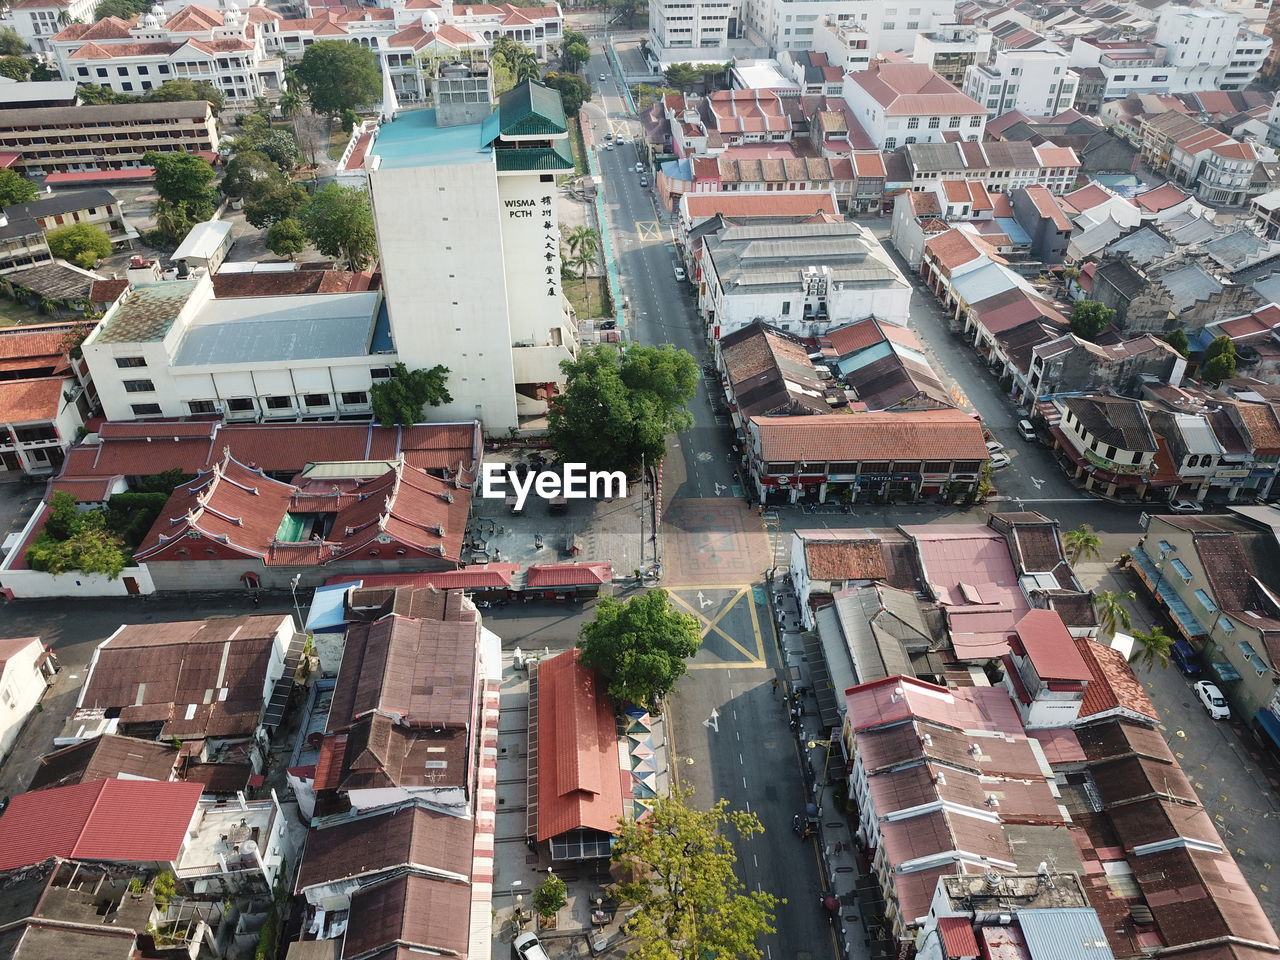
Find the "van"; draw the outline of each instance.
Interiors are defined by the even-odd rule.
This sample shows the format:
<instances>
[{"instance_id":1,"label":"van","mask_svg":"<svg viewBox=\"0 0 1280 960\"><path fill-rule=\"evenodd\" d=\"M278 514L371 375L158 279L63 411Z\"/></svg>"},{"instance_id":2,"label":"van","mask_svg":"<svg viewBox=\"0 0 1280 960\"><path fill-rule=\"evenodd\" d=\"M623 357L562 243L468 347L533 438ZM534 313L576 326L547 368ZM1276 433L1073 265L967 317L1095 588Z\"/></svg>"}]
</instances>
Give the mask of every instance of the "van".
<instances>
[{"instance_id":1,"label":"van","mask_svg":"<svg viewBox=\"0 0 1280 960\"><path fill-rule=\"evenodd\" d=\"M1017 428L1020 435L1025 441L1035 441L1037 437L1036 431L1030 420L1026 419L1022 419L1018 421Z\"/></svg>"},{"instance_id":2,"label":"van","mask_svg":"<svg viewBox=\"0 0 1280 960\"><path fill-rule=\"evenodd\" d=\"M1183 674L1190 677L1199 676L1201 668L1197 654L1192 646L1183 637L1174 636L1170 653L1171 659Z\"/></svg>"}]
</instances>

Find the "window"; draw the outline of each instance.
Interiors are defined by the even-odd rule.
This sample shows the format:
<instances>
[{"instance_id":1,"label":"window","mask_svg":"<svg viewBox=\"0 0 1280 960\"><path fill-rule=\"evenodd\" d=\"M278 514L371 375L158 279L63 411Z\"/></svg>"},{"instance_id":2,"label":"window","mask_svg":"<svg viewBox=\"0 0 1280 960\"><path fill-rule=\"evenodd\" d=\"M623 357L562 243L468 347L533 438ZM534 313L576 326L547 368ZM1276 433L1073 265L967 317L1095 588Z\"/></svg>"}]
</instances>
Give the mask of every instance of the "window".
<instances>
[{"instance_id":1,"label":"window","mask_svg":"<svg viewBox=\"0 0 1280 960\"><path fill-rule=\"evenodd\" d=\"M976 128L982 126L982 118L978 116L974 116L969 119L969 128Z\"/></svg>"},{"instance_id":2,"label":"window","mask_svg":"<svg viewBox=\"0 0 1280 960\"><path fill-rule=\"evenodd\" d=\"M14 430L17 440L22 443L33 443L59 440L59 434L54 426L43 426L41 427L30 427L18 428Z\"/></svg>"},{"instance_id":3,"label":"window","mask_svg":"<svg viewBox=\"0 0 1280 960\"><path fill-rule=\"evenodd\" d=\"M117 68L118 75L122 77L128 76L129 72L127 68L122 66Z\"/></svg>"},{"instance_id":4,"label":"window","mask_svg":"<svg viewBox=\"0 0 1280 960\"><path fill-rule=\"evenodd\" d=\"M188 405L190 413L195 414L209 414L217 412L216 401L208 400L196 400L194 401L188 401Z\"/></svg>"},{"instance_id":5,"label":"window","mask_svg":"<svg viewBox=\"0 0 1280 960\"><path fill-rule=\"evenodd\" d=\"M789 315L791 307L791 301L783 301L781 309L781 314L785 316Z\"/></svg>"},{"instance_id":6,"label":"window","mask_svg":"<svg viewBox=\"0 0 1280 960\"><path fill-rule=\"evenodd\" d=\"M907 124L907 129L918 129L919 125L919 117L913 116L908 119Z\"/></svg>"},{"instance_id":7,"label":"window","mask_svg":"<svg viewBox=\"0 0 1280 960\"><path fill-rule=\"evenodd\" d=\"M96 72L97 76L101 78L105 78L108 76L108 72L106 68L96 68Z\"/></svg>"},{"instance_id":8,"label":"window","mask_svg":"<svg viewBox=\"0 0 1280 960\"><path fill-rule=\"evenodd\" d=\"M133 83L125 81L121 83L121 87L123 91L128 92L133 90Z\"/></svg>"},{"instance_id":9,"label":"window","mask_svg":"<svg viewBox=\"0 0 1280 960\"><path fill-rule=\"evenodd\" d=\"M116 357L115 362L118 368L123 368L144 367L148 365L144 357Z\"/></svg>"},{"instance_id":10,"label":"window","mask_svg":"<svg viewBox=\"0 0 1280 960\"><path fill-rule=\"evenodd\" d=\"M1184 582L1189 582L1192 578L1192 574L1183 562L1177 559L1171 559L1171 566L1172 568Z\"/></svg>"},{"instance_id":11,"label":"window","mask_svg":"<svg viewBox=\"0 0 1280 960\"><path fill-rule=\"evenodd\" d=\"M962 118L958 116L953 116L949 118L948 125L948 129L956 129L960 127Z\"/></svg>"},{"instance_id":12,"label":"window","mask_svg":"<svg viewBox=\"0 0 1280 960\"><path fill-rule=\"evenodd\" d=\"M924 463L924 468L923 472L927 474L945 474L949 472L950 468L950 462L946 461L928 461Z\"/></svg>"},{"instance_id":13,"label":"window","mask_svg":"<svg viewBox=\"0 0 1280 960\"><path fill-rule=\"evenodd\" d=\"M161 408L159 404L151 403L135 404L131 405L131 409L134 415L138 416L155 415L161 413Z\"/></svg>"},{"instance_id":14,"label":"window","mask_svg":"<svg viewBox=\"0 0 1280 960\"><path fill-rule=\"evenodd\" d=\"M124 388L127 393L150 392L155 392L154 383L150 380L141 379L139 380L127 380L123 381Z\"/></svg>"},{"instance_id":15,"label":"window","mask_svg":"<svg viewBox=\"0 0 1280 960\"><path fill-rule=\"evenodd\" d=\"M227 401L227 408L231 411L251 411L255 409L255 404L253 399L249 398L235 398Z\"/></svg>"},{"instance_id":16,"label":"window","mask_svg":"<svg viewBox=\"0 0 1280 960\"><path fill-rule=\"evenodd\" d=\"M1217 620L1218 627L1225 633L1232 633L1236 631L1236 628L1230 618L1224 615L1220 615Z\"/></svg>"},{"instance_id":17,"label":"window","mask_svg":"<svg viewBox=\"0 0 1280 960\"><path fill-rule=\"evenodd\" d=\"M1114 460L1116 453L1116 448L1113 446L1107 446L1104 454L1103 455L1106 459L1110 460Z\"/></svg>"},{"instance_id":18,"label":"window","mask_svg":"<svg viewBox=\"0 0 1280 960\"><path fill-rule=\"evenodd\" d=\"M266 407L269 409L288 409L293 407L293 398L288 396L270 396L266 398Z\"/></svg>"},{"instance_id":19,"label":"window","mask_svg":"<svg viewBox=\"0 0 1280 960\"><path fill-rule=\"evenodd\" d=\"M362 391L351 391L341 393L341 400L343 404L350 405L363 405L368 403L368 396L366 392Z\"/></svg>"},{"instance_id":20,"label":"window","mask_svg":"<svg viewBox=\"0 0 1280 960\"><path fill-rule=\"evenodd\" d=\"M144 65L138 65L137 70L138 74L144 76L149 75L149 68Z\"/></svg>"},{"instance_id":21,"label":"window","mask_svg":"<svg viewBox=\"0 0 1280 960\"><path fill-rule=\"evenodd\" d=\"M322 393L314 393L310 394L304 394L303 400L305 405L310 408L313 407L328 407L332 405L330 395Z\"/></svg>"},{"instance_id":22,"label":"window","mask_svg":"<svg viewBox=\"0 0 1280 960\"><path fill-rule=\"evenodd\" d=\"M927 126L931 129L937 129L940 127L941 119L942 118L934 116L929 118Z\"/></svg>"},{"instance_id":23,"label":"window","mask_svg":"<svg viewBox=\"0 0 1280 960\"><path fill-rule=\"evenodd\" d=\"M884 22L882 25L882 29L886 31L890 31L896 29L896 24L893 22Z\"/></svg>"},{"instance_id":24,"label":"window","mask_svg":"<svg viewBox=\"0 0 1280 960\"><path fill-rule=\"evenodd\" d=\"M884 142L884 150L892 150L896 148L897 144L897 137L887 137Z\"/></svg>"},{"instance_id":25,"label":"window","mask_svg":"<svg viewBox=\"0 0 1280 960\"><path fill-rule=\"evenodd\" d=\"M1211 613L1217 612L1218 608L1216 604L1204 589L1198 589L1194 591L1196 599L1205 611Z\"/></svg>"}]
</instances>

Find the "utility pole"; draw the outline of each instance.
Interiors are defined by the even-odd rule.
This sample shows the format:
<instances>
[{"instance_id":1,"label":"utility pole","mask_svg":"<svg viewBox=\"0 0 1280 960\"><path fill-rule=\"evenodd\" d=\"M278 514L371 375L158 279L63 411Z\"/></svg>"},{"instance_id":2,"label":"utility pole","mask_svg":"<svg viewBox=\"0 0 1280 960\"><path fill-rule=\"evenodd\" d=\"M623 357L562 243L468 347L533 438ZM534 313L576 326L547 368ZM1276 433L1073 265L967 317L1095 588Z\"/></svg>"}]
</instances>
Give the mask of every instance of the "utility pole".
<instances>
[{"instance_id":1,"label":"utility pole","mask_svg":"<svg viewBox=\"0 0 1280 960\"><path fill-rule=\"evenodd\" d=\"M642 466L640 482L640 558L641 580L643 580L643 572L645 537L646 484L645 459L643 452L642 455Z\"/></svg>"}]
</instances>

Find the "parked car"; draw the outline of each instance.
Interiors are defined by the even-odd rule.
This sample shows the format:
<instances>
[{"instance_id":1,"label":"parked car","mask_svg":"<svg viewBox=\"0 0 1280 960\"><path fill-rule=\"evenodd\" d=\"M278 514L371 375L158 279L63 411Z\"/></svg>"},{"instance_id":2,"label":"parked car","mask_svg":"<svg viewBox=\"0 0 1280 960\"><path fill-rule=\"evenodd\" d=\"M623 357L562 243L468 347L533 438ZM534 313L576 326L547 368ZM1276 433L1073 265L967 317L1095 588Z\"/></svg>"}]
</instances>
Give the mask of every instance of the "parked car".
<instances>
[{"instance_id":1,"label":"parked car","mask_svg":"<svg viewBox=\"0 0 1280 960\"><path fill-rule=\"evenodd\" d=\"M986 447L989 453L995 454L1005 449L1003 444L997 440L993 439L986 441Z\"/></svg>"},{"instance_id":2,"label":"parked car","mask_svg":"<svg viewBox=\"0 0 1280 960\"><path fill-rule=\"evenodd\" d=\"M639 185L643 188L647 188L649 185L649 181L647 176L641 176L639 181Z\"/></svg>"},{"instance_id":3,"label":"parked car","mask_svg":"<svg viewBox=\"0 0 1280 960\"><path fill-rule=\"evenodd\" d=\"M635 165L635 172L639 174L643 173L645 169L643 163L637 162Z\"/></svg>"},{"instance_id":4,"label":"parked car","mask_svg":"<svg viewBox=\"0 0 1280 960\"><path fill-rule=\"evenodd\" d=\"M1192 685L1196 695L1212 719L1230 719L1230 709L1218 687L1213 682L1201 680Z\"/></svg>"},{"instance_id":5,"label":"parked car","mask_svg":"<svg viewBox=\"0 0 1280 960\"><path fill-rule=\"evenodd\" d=\"M686 273L684 268L677 264L674 268L675 279L682 282L686 280Z\"/></svg>"},{"instance_id":6,"label":"parked car","mask_svg":"<svg viewBox=\"0 0 1280 960\"><path fill-rule=\"evenodd\" d=\"M994 452L990 458L990 463L993 470L997 470L1002 469L1010 465L1011 461L1011 457L1007 454L1002 452Z\"/></svg>"},{"instance_id":7,"label":"parked car","mask_svg":"<svg viewBox=\"0 0 1280 960\"><path fill-rule=\"evenodd\" d=\"M1172 661L1183 674L1189 677L1194 677L1200 675L1201 667L1196 651L1183 637L1174 636L1170 653Z\"/></svg>"},{"instance_id":8,"label":"parked car","mask_svg":"<svg viewBox=\"0 0 1280 960\"><path fill-rule=\"evenodd\" d=\"M614 143L606 141L604 145L604 149L608 151L614 151Z\"/></svg>"},{"instance_id":9,"label":"parked car","mask_svg":"<svg viewBox=\"0 0 1280 960\"><path fill-rule=\"evenodd\" d=\"M1199 513L1203 511L1203 507L1201 503L1188 499L1176 499L1170 502L1170 508L1173 512L1180 513Z\"/></svg>"},{"instance_id":10,"label":"parked car","mask_svg":"<svg viewBox=\"0 0 1280 960\"><path fill-rule=\"evenodd\" d=\"M607 74L601 73L599 76L599 81L603 83L607 81Z\"/></svg>"},{"instance_id":11,"label":"parked car","mask_svg":"<svg viewBox=\"0 0 1280 960\"><path fill-rule=\"evenodd\" d=\"M1025 441L1034 441L1038 438L1033 424L1027 419L1021 419L1018 423L1017 428L1020 435Z\"/></svg>"},{"instance_id":12,"label":"parked car","mask_svg":"<svg viewBox=\"0 0 1280 960\"><path fill-rule=\"evenodd\" d=\"M512 944L513 952L519 960L549 960L548 956L537 935L532 932L526 932L516 937Z\"/></svg>"}]
</instances>

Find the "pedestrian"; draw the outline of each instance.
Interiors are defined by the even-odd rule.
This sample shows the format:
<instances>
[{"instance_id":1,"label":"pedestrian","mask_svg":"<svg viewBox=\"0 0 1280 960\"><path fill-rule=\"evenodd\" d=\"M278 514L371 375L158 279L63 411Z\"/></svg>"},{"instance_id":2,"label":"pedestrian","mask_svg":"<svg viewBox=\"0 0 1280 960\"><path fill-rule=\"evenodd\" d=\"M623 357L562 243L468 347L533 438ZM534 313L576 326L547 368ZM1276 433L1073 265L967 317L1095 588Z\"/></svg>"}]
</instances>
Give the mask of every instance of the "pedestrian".
<instances>
[{"instance_id":1,"label":"pedestrian","mask_svg":"<svg viewBox=\"0 0 1280 960\"><path fill-rule=\"evenodd\" d=\"M775 677L773 679L771 684L772 688L772 695L776 697L779 686L779 680Z\"/></svg>"}]
</instances>

